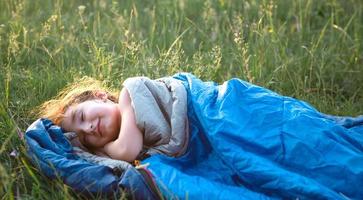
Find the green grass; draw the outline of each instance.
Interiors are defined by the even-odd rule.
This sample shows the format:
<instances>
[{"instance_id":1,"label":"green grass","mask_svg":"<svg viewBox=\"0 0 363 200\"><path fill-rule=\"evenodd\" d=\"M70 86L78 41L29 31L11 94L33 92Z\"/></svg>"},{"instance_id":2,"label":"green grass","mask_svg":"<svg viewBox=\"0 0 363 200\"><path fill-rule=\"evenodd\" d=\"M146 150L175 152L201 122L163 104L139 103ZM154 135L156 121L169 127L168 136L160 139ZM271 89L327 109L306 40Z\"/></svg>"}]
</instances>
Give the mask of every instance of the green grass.
<instances>
[{"instance_id":1,"label":"green grass","mask_svg":"<svg viewBox=\"0 0 363 200\"><path fill-rule=\"evenodd\" d=\"M154 78L170 75L180 71L191 72L205 80L212 80L220 83L233 77L239 77L283 94L308 101L322 112L340 115L358 115L363 113L363 2L359 0L277 0L273 1L265 0L183 0L177 1L161 0L137 1L127 0L119 1L103 0L97 1L47 0L1 0L0 5L0 183L0 197L11 199L19 197L30 199L67 199L77 197L71 190L59 181L49 181L36 170L26 158L24 144L17 136L19 131L24 131L31 122L35 120L29 113L32 108L56 94L65 84L87 75L106 81L110 86L120 87L123 80L130 76L143 75ZM21 155L15 158L8 155L15 148Z\"/></svg>"}]
</instances>

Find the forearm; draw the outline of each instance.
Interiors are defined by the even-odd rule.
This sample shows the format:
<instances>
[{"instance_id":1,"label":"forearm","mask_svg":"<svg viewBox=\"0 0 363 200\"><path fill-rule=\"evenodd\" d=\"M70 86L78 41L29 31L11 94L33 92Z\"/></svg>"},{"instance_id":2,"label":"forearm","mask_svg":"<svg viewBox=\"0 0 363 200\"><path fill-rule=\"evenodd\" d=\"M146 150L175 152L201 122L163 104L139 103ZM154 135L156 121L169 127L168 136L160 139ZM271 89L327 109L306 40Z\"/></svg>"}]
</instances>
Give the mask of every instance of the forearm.
<instances>
[{"instance_id":1,"label":"forearm","mask_svg":"<svg viewBox=\"0 0 363 200\"><path fill-rule=\"evenodd\" d=\"M111 158L115 159L124 160L130 162L134 161L138 155L141 151L143 146L143 136L137 126L133 109L131 105L131 100L127 90L123 89L120 94L119 101L120 110L122 114L120 132L118 137L115 141L111 142L104 147L105 151Z\"/></svg>"}]
</instances>

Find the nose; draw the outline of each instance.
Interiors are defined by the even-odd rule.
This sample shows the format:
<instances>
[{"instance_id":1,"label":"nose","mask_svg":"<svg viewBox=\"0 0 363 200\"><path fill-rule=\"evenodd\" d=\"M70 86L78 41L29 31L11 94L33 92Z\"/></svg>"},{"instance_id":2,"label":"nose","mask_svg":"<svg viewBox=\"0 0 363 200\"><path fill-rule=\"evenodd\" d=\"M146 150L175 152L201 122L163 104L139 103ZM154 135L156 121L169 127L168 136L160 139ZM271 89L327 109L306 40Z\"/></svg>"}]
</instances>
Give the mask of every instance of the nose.
<instances>
[{"instance_id":1,"label":"nose","mask_svg":"<svg viewBox=\"0 0 363 200\"><path fill-rule=\"evenodd\" d=\"M91 123L86 123L82 124L81 130L85 133L88 134L93 134L94 130L95 130L95 126Z\"/></svg>"}]
</instances>

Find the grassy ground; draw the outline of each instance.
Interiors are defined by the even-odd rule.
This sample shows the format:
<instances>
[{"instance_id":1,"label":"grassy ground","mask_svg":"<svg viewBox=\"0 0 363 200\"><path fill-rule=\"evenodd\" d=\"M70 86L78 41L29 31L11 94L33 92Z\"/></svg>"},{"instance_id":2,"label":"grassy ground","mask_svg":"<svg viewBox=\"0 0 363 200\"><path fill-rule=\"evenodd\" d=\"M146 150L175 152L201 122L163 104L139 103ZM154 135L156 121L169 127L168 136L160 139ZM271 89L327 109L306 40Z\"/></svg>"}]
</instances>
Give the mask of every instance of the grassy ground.
<instances>
[{"instance_id":1,"label":"grassy ground","mask_svg":"<svg viewBox=\"0 0 363 200\"><path fill-rule=\"evenodd\" d=\"M182 71L191 72L205 80L212 80L220 83L232 77L238 77L274 90L282 94L306 100L323 112L341 115L357 115L363 113L363 2L359 0L274 0L181 0L177 1L161 0L138 1L134 0L121 1L103 0L98 1L48 0L0 0L0 170L0 197L7 199L20 197L28 199L68 199L76 196L72 191L59 181L49 181L32 166L24 155L24 144L18 137L18 133L25 130L30 123L36 119L28 114L33 107L56 94L65 84L85 75L91 76L106 81L110 86L119 87L124 79L131 76L142 75L156 78ZM14 157L9 155L14 149L20 152L20 156Z\"/></svg>"}]
</instances>

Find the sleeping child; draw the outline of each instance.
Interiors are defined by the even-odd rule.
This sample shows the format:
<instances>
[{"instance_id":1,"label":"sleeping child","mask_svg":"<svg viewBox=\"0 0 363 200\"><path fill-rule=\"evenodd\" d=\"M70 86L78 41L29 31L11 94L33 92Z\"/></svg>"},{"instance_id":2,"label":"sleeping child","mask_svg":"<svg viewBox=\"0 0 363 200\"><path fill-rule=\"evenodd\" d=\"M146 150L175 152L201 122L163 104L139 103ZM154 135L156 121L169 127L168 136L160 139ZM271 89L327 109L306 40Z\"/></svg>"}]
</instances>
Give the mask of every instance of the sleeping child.
<instances>
[{"instance_id":1,"label":"sleeping child","mask_svg":"<svg viewBox=\"0 0 363 200\"><path fill-rule=\"evenodd\" d=\"M126 79L120 92L114 92L95 79L85 78L65 88L53 99L46 102L39 107L39 117L50 119L54 124L60 126L64 132L74 132L78 136L71 141L73 145L99 156L130 162L137 160L149 164L148 168L152 173L156 183L166 188L179 198L204 199L224 198L229 199L297 199L342 199L346 197L354 199L363 199L363 191L360 187L363 183L363 117L339 117L321 113L307 103L293 98L280 95L263 87L257 86L239 79L231 79L220 85L213 82L205 82L188 73L180 73L173 76L153 80L146 77L137 77Z\"/></svg>"}]
</instances>

